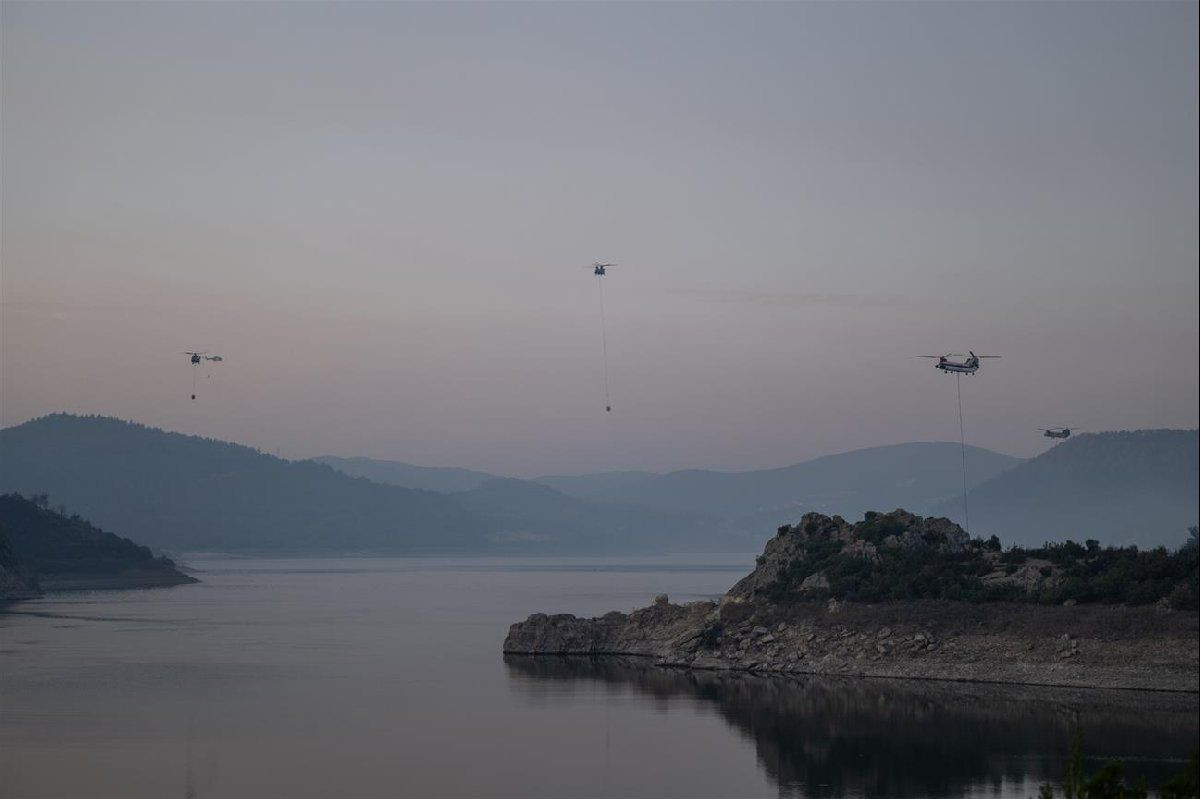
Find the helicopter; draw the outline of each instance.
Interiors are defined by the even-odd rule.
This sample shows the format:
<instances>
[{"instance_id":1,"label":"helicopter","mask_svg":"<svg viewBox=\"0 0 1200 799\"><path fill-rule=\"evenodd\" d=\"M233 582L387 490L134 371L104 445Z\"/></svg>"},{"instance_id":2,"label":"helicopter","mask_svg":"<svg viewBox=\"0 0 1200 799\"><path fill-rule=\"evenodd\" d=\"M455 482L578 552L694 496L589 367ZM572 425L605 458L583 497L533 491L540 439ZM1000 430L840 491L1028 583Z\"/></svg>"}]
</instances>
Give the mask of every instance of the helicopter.
<instances>
[{"instance_id":1,"label":"helicopter","mask_svg":"<svg viewBox=\"0 0 1200 799\"><path fill-rule=\"evenodd\" d=\"M1068 427L1063 427L1059 428L1040 429L1045 437L1053 439L1068 439L1072 434L1072 428Z\"/></svg>"},{"instance_id":2,"label":"helicopter","mask_svg":"<svg viewBox=\"0 0 1200 799\"><path fill-rule=\"evenodd\" d=\"M223 361L223 357L219 355L210 355L205 351L196 352L192 351L186 351L182 353L190 356L190 363L193 365L199 365L202 360L217 362Z\"/></svg>"},{"instance_id":3,"label":"helicopter","mask_svg":"<svg viewBox=\"0 0 1200 799\"><path fill-rule=\"evenodd\" d=\"M190 364L192 365L193 377L193 383L191 397L192 401L196 399L196 387L197 367L204 361L215 362L223 362L223 357L219 355L209 354L205 351L185 351L181 353L190 356Z\"/></svg>"},{"instance_id":4,"label":"helicopter","mask_svg":"<svg viewBox=\"0 0 1200 799\"><path fill-rule=\"evenodd\" d=\"M953 353L942 355L923 355L918 357L938 359L934 367L948 374L952 373L974 375L981 366L981 359L993 359L1002 357L997 355L977 355L968 350L969 355L965 356L961 354ZM965 358L959 361L955 358Z\"/></svg>"},{"instance_id":5,"label":"helicopter","mask_svg":"<svg viewBox=\"0 0 1200 799\"><path fill-rule=\"evenodd\" d=\"M582 267L591 269L597 278L597 286L599 290L603 362L605 405L606 412L612 412L612 407L609 388L607 338L604 304L603 278L607 273L607 269L617 264L611 263L594 262L589 266Z\"/></svg>"}]
</instances>

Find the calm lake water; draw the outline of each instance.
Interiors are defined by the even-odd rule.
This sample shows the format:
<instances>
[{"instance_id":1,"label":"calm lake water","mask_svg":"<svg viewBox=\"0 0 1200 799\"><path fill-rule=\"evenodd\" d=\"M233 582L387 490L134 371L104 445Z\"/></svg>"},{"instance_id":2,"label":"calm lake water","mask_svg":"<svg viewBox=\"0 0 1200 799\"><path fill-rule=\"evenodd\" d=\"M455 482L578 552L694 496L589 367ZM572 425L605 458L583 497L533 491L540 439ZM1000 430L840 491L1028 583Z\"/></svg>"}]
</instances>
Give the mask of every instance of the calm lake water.
<instances>
[{"instance_id":1,"label":"calm lake water","mask_svg":"<svg viewBox=\"0 0 1200 799\"><path fill-rule=\"evenodd\" d=\"M373 797L518 797L1033 796L1040 782L1062 776L1072 725L1081 725L1090 755L1126 758L1131 771L1156 782L1180 769L1197 737L1197 698L1120 692L1080 692L905 682L775 678L660 670L634 662L501 657L507 625L536 611L594 614L642 606L663 591L679 602L718 595L753 567L753 555L628 559L185 559L204 582L167 590L60 595L15 606L0 618L0 795L5 799L210 797L355 799Z\"/></svg>"}]
</instances>

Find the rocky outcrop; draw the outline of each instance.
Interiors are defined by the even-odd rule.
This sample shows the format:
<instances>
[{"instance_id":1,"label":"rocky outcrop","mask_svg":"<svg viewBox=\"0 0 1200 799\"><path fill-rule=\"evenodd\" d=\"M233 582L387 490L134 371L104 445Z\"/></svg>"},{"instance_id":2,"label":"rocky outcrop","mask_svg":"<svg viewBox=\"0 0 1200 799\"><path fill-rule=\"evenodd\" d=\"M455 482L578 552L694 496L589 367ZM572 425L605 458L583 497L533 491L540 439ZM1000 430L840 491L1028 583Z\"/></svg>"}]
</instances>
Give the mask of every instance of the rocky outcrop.
<instances>
[{"instance_id":1,"label":"rocky outcrop","mask_svg":"<svg viewBox=\"0 0 1200 799\"><path fill-rule=\"evenodd\" d=\"M939 555L963 555L971 548L972 540L959 526L944 518L924 518L900 509L886 514L869 514L863 522L851 524L839 516L828 517L815 512L805 515L799 524L780 528L775 537L768 541L754 571L734 585L725 596L725 602L770 599L797 590L806 593L814 593L831 588L827 577L820 573L808 573L803 567L812 557L813 544L825 543L839 548L841 555L863 561L878 562L883 555L895 552L922 551ZM999 552L989 551L978 555L994 567L998 564ZM993 579L1002 583L1011 581L1011 577L999 569Z\"/></svg>"},{"instance_id":2,"label":"rocky outcrop","mask_svg":"<svg viewBox=\"0 0 1200 799\"><path fill-rule=\"evenodd\" d=\"M595 619L538 614L512 626L503 646L505 653L543 655L621 655L648 658L663 667L781 673L929 679L1037 685L1144 689L1197 692L1200 677L1197 614L1160 605L1133 607L1106 605L1067 606L1008 602L956 602L942 599L876 603L851 602L827 596L831 583L823 573L811 571L813 553L834 547L866 562L896 548L962 556L974 543L955 525L943 519L924 519L899 511L852 525L839 518L811 514L770 541L754 570L718 601L672 605L663 596L651 606L628 614L614 612ZM983 579L1037 587L1053 577L1053 571L1035 561L1023 569L990 571ZM982 572L990 561L978 556L971 567Z\"/></svg>"},{"instance_id":3,"label":"rocky outcrop","mask_svg":"<svg viewBox=\"0 0 1200 799\"><path fill-rule=\"evenodd\" d=\"M663 596L652 605L628 614L612 612L595 619L582 619L566 614L554 615L534 614L525 622L513 625L504 644L505 652L539 654L625 654L663 658L680 648L687 648L705 626L713 608L712 603L702 602L674 606Z\"/></svg>"}]
</instances>

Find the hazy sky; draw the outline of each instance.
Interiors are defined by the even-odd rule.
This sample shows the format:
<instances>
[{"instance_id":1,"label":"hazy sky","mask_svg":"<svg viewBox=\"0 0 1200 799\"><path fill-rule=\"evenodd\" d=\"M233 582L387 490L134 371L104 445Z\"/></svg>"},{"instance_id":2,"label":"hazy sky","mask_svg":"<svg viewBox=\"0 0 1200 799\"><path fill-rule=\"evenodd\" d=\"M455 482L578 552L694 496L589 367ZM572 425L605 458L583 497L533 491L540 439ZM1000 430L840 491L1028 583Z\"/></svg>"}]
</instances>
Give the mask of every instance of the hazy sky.
<instances>
[{"instance_id":1,"label":"hazy sky","mask_svg":"<svg viewBox=\"0 0 1200 799\"><path fill-rule=\"evenodd\" d=\"M2 424L58 410L102 414L247 443L291 457L358 454L522 474L619 468L775 466L857 446L957 437L954 381L911 355L971 349L1005 356L963 384L969 442L1023 455L1042 449L1036 428L1067 423L1094 429L1198 425L1197 10L1196 3L464 4L336 3L23 3L3 2ZM597 285L583 266L596 258L618 262L606 285L614 413L603 413ZM192 403L186 348L224 354Z\"/></svg>"}]
</instances>

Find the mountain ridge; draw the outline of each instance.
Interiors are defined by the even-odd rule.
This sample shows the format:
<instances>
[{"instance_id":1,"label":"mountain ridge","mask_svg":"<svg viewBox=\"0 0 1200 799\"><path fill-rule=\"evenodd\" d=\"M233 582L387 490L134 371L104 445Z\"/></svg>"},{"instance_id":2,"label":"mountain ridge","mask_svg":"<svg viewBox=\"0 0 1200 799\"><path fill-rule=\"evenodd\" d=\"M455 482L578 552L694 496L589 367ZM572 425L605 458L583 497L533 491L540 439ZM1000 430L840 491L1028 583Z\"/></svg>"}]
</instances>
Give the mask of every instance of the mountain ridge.
<instances>
[{"instance_id":1,"label":"mountain ridge","mask_svg":"<svg viewBox=\"0 0 1200 799\"><path fill-rule=\"evenodd\" d=\"M865 448L771 469L734 472L684 470L668 473L622 472L549 478L559 484L493 476L483 472L364 459L337 460L377 469L385 482L353 476L318 460L288 461L239 444L172 432L108 417L54 414L0 430L0 492L44 493L106 529L113 529L160 550L291 553L428 554L547 554L643 552L744 551L762 546L764 533L814 511L854 520L873 507L911 507L916 513L959 518L963 452L955 442L921 442ZM1066 470L1075 488L1063 491L1046 465L1098 434L1087 434L1030 461L976 447L966 449L974 533L997 533L1008 542L1032 544L1069 537L1113 543L1173 543L1195 522L1196 431L1152 431L1126 435L1124 450L1094 453L1095 465L1077 464ZM396 484L414 476L422 480L450 478L443 486L471 485L467 490L439 492ZM1130 536L1133 523L1152 528L1153 536Z\"/></svg>"},{"instance_id":2,"label":"mountain ridge","mask_svg":"<svg viewBox=\"0 0 1200 799\"><path fill-rule=\"evenodd\" d=\"M1040 455L973 487L968 496L972 533L999 536L1006 541L1029 545L1065 538L1096 539L1107 545L1174 546L1185 540L1187 528L1196 524L1200 497L1200 436L1195 429L1146 429L1079 434ZM961 505L950 499L934 507L931 511L961 521Z\"/></svg>"},{"instance_id":3,"label":"mountain ridge","mask_svg":"<svg viewBox=\"0 0 1200 799\"><path fill-rule=\"evenodd\" d=\"M345 475L325 465L307 461L286 461L239 444L177 433L112 418L52 414L1 431L0 490L26 494L45 493L104 528L117 529L139 541L166 550L278 551L283 552L330 551L451 552L482 548L487 521L440 494L385 485Z\"/></svg>"},{"instance_id":4,"label":"mountain ridge","mask_svg":"<svg viewBox=\"0 0 1200 799\"><path fill-rule=\"evenodd\" d=\"M957 442L912 442L864 448L820 457L783 467L732 472L694 469L679 470L601 494L602 499L663 510L689 508L694 512L736 517L745 526L763 528L793 521L805 512L813 510L856 518L875 507L910 507L920 513L961 490L962 449ZM974 484L986 480L1021 462L1020 458L969 445L966 449L969 476Z\"/></svg>"}]
</instances>

